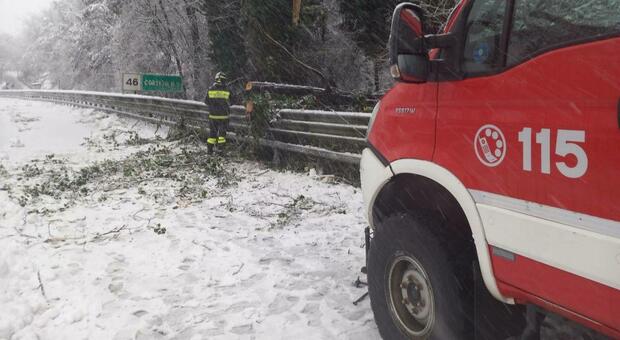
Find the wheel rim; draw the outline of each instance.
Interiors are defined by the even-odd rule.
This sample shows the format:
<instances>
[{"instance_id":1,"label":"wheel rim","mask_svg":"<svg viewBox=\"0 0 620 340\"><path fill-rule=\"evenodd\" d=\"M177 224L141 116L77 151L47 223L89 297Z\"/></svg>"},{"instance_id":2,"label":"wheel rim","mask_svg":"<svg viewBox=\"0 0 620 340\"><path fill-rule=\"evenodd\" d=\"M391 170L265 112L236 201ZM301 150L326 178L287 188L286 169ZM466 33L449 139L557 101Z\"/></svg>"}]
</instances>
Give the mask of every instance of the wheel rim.
<instances>
[{"instance_id":1,"label":"wheel rim","mask_svg":"<svg viewBox=\"0 0 620 340\"><path fill-rule=\"evenodd\" d=\"M435 311L432 287L426 271L416 259L410 256L399 256L393 260L389 270L388 283L388 300L393 318L397 323L401 329L411 336L420 337L429 334L432 329L435 319Z\"/></svg>"}]
</instances>

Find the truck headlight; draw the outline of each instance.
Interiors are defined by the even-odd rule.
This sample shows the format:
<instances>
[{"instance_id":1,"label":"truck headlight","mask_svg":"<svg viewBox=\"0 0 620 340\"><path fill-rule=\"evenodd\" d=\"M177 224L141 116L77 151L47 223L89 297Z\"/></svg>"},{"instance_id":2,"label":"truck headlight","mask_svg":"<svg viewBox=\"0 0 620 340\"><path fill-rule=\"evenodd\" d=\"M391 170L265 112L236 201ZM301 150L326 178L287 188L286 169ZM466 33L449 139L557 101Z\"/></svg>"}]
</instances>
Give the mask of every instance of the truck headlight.
<instances>
[{"instance_id":1,"label":"truck headlight","mask_svg":"<svg viewBox=\"0 0 620 340\"><path fill-rule=\"evenodd\" d=\"M381 100L375 106L373 110L370 118L369 123L367 130L366 138L368 139L368 135L369 136L374 123L377 115L380 109Z\"/></svg>"}]
</instances>

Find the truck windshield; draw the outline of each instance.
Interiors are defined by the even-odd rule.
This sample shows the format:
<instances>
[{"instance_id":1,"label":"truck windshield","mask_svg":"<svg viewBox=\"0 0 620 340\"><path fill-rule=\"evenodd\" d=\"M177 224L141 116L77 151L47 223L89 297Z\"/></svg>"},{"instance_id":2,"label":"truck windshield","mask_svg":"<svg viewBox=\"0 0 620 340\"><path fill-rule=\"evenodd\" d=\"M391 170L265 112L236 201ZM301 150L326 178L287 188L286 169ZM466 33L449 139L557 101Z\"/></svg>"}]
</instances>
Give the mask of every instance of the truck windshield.
<instances>
[{"instance_id":1,"label":"truck windshield","mask_svg":"<svg viewBox=\"0 0 620 340\"><path fill-rule=\"evenodd\" d=\"M559 45L566 44L586 39L593 39L620 33L620 14L617 9L620 8L620 0L556 0L552 1L544 0L516 0L514 23L508 49L508 64L513 65L531 57L546 49Z\"/></svg>"}]
</instances>

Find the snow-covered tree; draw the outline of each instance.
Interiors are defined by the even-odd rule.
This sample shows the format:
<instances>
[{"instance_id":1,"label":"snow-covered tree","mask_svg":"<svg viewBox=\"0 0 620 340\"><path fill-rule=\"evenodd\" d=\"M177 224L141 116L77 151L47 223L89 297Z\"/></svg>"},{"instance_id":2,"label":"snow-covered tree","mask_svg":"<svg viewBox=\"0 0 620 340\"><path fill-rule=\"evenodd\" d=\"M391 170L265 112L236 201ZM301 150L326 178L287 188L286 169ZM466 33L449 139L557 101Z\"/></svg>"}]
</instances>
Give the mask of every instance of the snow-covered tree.
<instances>
[{"instance_id":1,"label":"snow-covered tree","mask_svg":"<svg viewBox=\"0 0 620 340\"><path fill-rule=\"evenodd\" d=\"M352 0L344 4L344 0L304 0L298 8L300 17L293 13L292 0L233 0L227 1L205 0L56 0L50 9L31 19L23 38L25 49L20 61L21 69L29 82L39 81L44 77L60 88L111 91L120 91L122 73L149 73L178 74L183 76L187 98L202 99L216 71L223 71L240 84L247 80L264 80L334 87L351 91L368 90L385 78L381 62L386 52L386 42L391 10L398 1ZM446 3L454 0L428 0Z\"/></svg>"}]
</instances>

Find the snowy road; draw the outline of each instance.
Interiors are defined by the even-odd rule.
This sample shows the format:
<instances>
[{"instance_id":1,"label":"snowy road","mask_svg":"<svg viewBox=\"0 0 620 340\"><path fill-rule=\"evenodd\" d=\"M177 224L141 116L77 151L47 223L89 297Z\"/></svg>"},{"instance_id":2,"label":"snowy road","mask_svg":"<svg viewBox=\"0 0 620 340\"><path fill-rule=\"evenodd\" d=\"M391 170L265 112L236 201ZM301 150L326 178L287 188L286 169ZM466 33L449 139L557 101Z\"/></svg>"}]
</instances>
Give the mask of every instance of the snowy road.
<instances>
[{"instance_id":1,"label":"snowy road","mask_svg":"<svg viewBox=\"0 0 620 340\"><path fill-rule=\"evenodd\" d=\"M0 161L9 159L23 162L50 153L73 153L82 151L81 144L84 143L84 138L89 137L95 128L90 117L81 117L78 111L69 110L65 107L51 104L0 99Z\"/></svg>"},{"instance_id":2,"label":"snowy road","mask_svg":"<svg viewBox=\"0 0 620 340\"><path fill-rule=\"evenodd\" d=\"M351 186L329 183L330 177L274 172L257 163L239 161L193 163L203 155L198 148L154 138L155 132L163 136L167 132L94 111L0 98L0 339L378 339L368 300L355 307L351 302L365 291L352 286L364 261L361 193ZM133 171L139 167L148 167L148 171Z\"/></svg>"}]
</instances>

